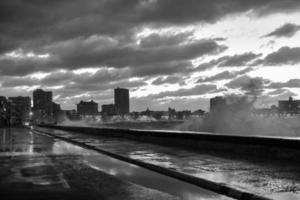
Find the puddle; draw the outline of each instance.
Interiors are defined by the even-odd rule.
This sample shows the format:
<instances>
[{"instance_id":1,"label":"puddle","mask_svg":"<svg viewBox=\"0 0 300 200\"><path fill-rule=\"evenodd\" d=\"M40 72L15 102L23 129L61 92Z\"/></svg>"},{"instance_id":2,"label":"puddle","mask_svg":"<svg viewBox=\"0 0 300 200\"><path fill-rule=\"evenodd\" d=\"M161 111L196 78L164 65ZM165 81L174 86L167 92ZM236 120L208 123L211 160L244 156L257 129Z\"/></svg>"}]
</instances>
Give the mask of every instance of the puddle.
<instances>
[{"instance_id":1,"label":"puddle","mask_svg":"<svg viewBox=\"0 0 300 200\"><path fill-rule=\"evenodd\" d=\"M180 196L184 200L211 200L215 199L222 200L227 200L232 199L218 194L201 188L181 181L140 167L126 162L121 161L99 153L96 155L91 155L94 153L88 153L86 150L82 149L82 152L84 152L83 159L86 164L91 167L95 169L117 177L121 179L129 181L136 184L151 188L171 194L176 196ZM59 141L55 143L54 147L54 152L65 152L63 153L81 152L80 147L67 143Z\"/></svg>"}]
</instances>

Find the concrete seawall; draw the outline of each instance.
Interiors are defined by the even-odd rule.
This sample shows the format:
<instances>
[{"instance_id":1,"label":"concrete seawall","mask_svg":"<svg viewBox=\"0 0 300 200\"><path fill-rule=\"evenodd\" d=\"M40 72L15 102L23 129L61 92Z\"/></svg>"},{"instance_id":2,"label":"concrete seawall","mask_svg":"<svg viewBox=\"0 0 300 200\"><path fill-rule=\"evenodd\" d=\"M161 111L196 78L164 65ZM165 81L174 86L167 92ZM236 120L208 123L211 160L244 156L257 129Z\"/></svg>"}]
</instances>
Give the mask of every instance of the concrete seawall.
<instances>
[{"instance_id":1,"label":"concrete seawall","mask_svg":"<svg viewBox=\"0 0 300 200\"><path fill-rule=\"evenodd\" d=\"M68 131L79 132L85 134L90 134L108 137L112 137L125 138L140 141L172 146L177 146L190 149L199 150L204 150L210 152L217 152L235 154L242 154L246 156L253 156L272 159L285 159L299 161L300 159L300 139L294 138L267 137L253 136L237 136L199 132L166 131L126 129L105 128L85 127L60 126L50 125L39 125L40 127L51 128Z\"/></svg>"}]
</instances>

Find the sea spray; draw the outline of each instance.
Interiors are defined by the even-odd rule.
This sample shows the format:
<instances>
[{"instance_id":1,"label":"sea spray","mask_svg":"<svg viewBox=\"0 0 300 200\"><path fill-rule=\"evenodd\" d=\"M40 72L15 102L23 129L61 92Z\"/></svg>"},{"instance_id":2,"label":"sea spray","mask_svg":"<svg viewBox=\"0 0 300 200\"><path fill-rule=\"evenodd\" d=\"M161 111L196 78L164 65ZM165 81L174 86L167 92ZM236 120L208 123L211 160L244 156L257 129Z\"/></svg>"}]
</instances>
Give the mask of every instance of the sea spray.
<instances>
[{"instance_id":1,"label":"sea spray","mask_svg":"<svg viewBox=\"0 0 300 200\"><path fill-rule=\"evenodd\" d=\"M188 131L208 132L229 134L234 135L254 135L267 136L300 137L300 119L298 115L293 116L287 115L284 116L280 115L260 115L254 114L253 110L254 106L255 99L251 98L247 96L229 96L225 98L227 101L226 105L222 106L217 109L215 109L208 113L202 118L194 118L186 121L182 124L174 128L179 130Z\"/></svg>"}]
</instances>

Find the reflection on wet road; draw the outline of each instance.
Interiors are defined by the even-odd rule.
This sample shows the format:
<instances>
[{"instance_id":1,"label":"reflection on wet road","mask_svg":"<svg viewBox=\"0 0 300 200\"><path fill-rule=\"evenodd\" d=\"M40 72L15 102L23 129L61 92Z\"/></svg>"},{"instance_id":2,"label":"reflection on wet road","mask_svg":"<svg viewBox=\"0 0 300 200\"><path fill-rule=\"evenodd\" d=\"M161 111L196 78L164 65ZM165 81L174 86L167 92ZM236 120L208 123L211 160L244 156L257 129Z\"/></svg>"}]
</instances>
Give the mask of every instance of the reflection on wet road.
<instances>
[{"instance_id":1,"label":"reflection on wet road","mask_svg":"<svg viewBox=\"0 0 300 200\"><path fill-rule=\"evenodd\" d=\"M299 165L288 163L278 163L267 160L242 160L242 155L231 158L218 155L213 155L186 150L174 147L166 147L159 145L139 142L123 139L95 136L50 129L38 128L39 129L46 130L52 133L78 141L83 142L102 149L135 159L154 164L195 176L208 179L217 182L221 182L236 188L253 192L270 198L287 200L300 199L300 170Z\"/></svg>"},{"instance_id":2,"label":"reflection on wet road","mask_svg":"<svg viewBox=\"0 0 300 200\"><path fill-rule=\"evenodd\" d=\"M43 135L34 134L28 129L0 129L0 171L6 170L6 175L1 175L0 188L5 188L8 183L22 183L22 187L29 183L38 186L51 186L50 189L54 190L65 189L69 188L68 182L65 180L64 175L55 169L51 157L61 155L79 156L85 164L93 168L107 173L128 181L151 188L159 190L174 195L179 196L186 200L207 199L217 199L224 200L231 199L226 197L177 180L137 166L91 151L66 142L57 140Z\"/></svg>"},{"instance_id":3,"label":"reflection on wet road","mask_svg":"<svg viewBox=\"0 0 300 200\"><path fill-rule=\"evenodd\" d=\"M54 193L63 192L68 192L70 188L62 173L56 170L51 159L44 154L52 151L54 140L48 137L37 136L30 131L25 129L0 129L0 192L11 190L13 189L14 194L21 191L24 192L25 189L31 190L34 188L39 190L44 189Z\"/></svg>"}]
</instances>

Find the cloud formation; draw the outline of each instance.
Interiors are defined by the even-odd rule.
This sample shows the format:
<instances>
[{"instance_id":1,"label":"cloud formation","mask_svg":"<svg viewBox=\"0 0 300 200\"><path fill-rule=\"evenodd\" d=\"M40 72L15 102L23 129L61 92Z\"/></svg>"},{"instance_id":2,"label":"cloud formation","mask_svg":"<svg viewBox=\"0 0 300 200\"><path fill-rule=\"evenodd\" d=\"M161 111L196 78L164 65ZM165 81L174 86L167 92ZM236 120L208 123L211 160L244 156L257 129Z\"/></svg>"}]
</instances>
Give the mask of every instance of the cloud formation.
<instances>
[{"instance_id":1,"label":"cloud formation","mask_svg":"<svg viewBox=\"0 0 300 200\"><path fill-rule=\"evenodd\" d=\"M224 71L217 74L216 75L204 78L200 78L197 82L197 83L206 82L216 81L223 80L231 79L235 78L240 75L243 75L253 70L252 68L247 68L243 70L230 72L231 71Z\"/></svg>"},{"instance_id":2,"label":"cloud formation","mask_svg":"<svg viewBox=\"0 0 300 200\"><path fill-rule=\"evenodd\" d=\"M251 62L260 57L263 54L256 54L252 52L248 52L241 54L230 55L223 56L217 59L214 59L208 62L202 63L201 64L197 66L196 70L198 71L202 71L215 67L241 67L250 66Z\"/></svg>"},{"instance_id":3,"label":"cloud formation","mask_svg":"<svg viewBox=\"0 0 300 200\"><path fill-rule=\"evenodd\" d=\"M282 47L276 51L265 56L265 58L259 60L254 63L253 65L258 65L273 66L290 65L294 65L300 62L300 47L291 47L285 46L283 47Z\"/></svg>"},{"instance_id":4,"label":"cloud formation","mask_svg":"<svg viewBox=\"0 0 300 200\"><path fill-rule=\"evenodd\" d=\"M286 23L288 24L285 24L273 31L265 35L264 37L291 37L295 35L300 29L300 25L295 24L291 23Z\"/></svg>"},{"instance_id":5,"label":"cloud formation","mask_svg":"<svg viewBox=\"0 0 300 200\"><path fill-rule=\"evenodd\" d=\"M300 88L300 79L291 79L285 82L273 82L267 87L270 88L274 89L279 88L277 89L284 88Z\"/></svg>"},{"instance_id":6,"label":"cloud formation","mask_svg":"<svg viewBox=\"0 0 300 200\"><path fill-rule=\"evenodd\" d=\"M234 79L225 85L229 88L235 89L239 89L245 93L246 94L254 95L258 95L262 93L265 86L267 84L270 82L269 80L261 78L262 77L251 77L247 75L245 75Z\"/></svg>"},{"instance_id":7,"label":"cloud formation","mask_svg":"<svg viewBox=\"0 0 300 200\"><path fill-rule=\"evenodd\" d=\"M180 85L184 84L184 77L178 76L169 76L167 77L159 77L154 80L154 82L153 80L151 84L155 85L170 84L180 84Z\"/></svg>"},{"instance_id":8,"label":"cloud formation","mask_svg":"<svg viewBox=\"0 0 300 200\"><path fill-rule=\"evenodd\" d=\"M87 1L77 0L41 0L37 1L15 0L0 0L0 81L2 89L4 95L15 94L9 90L21 91L21 87L26 88L27 94L37 87L50 88L55 88L57 101L62 102L69 100L73 103L80 98L97 98L106 100L112 97L107 91L118 86L127 87L134 91L146 85L148 80L155 80L151 83L157 86L165 84L178 84L182 86L188 86L186 80L198 72L204 72L218 67L227 70L213 76L204 77L195 76L199 83L205 83L205 86L196 86L190 89L180 89L176 91L165 91L154 98L190 96L209 93L218 91L215 85L217 81L235 79L250 72L250 68L238 71L232 71L232 67L248 67L252 65L272 66L291 65L299 63L300 48L285 46L261 59L262 54L249 49L248 52L240 51L232 51L231 40L228 35L220 33L203 36L196 32L223 21L241 15L253 17L258 20L263 17L276 13L284 14L299 11L300 5L299 0L254 0L250 1L238 0L191 0L187 1L177 0L91 0ZM290 23L276 29L266 36L271 37L288 37L294 35L299 29L298 25ZM75 73L76 69L97 68L96 73ZM37 72L48 73L44 78L33 78L32 74Z\"/></svg>"},{"instance_id":9,"label":"cloud formation","mask_svg":"<svg viewBox=\"0 0 300 200\"><path fill-rule=\"evenodd\" d=\"M164 92L154 95L149 95L149 97L158 99L162 98L171 97L182 97L198 95L206 94L207 93L213 91L217 89L216 85L210 84L200 84L202 85L197 85L191 88L185 89L181 89L174 91L168 91Z\"/></svg>"},{"instance_id":10,"label":"cloud formation","mask_svg":"<svg viewBox=\"0 0 300 200\"><path fill-rule=\"evenodd\" d=\"M135 45L131 46L121 46L115 41L110 41L101 37L91 37L86 39L82 38L70 41L55 43L44 48L50 53L50 57L44 58L38 58L28 57L18 58L6 56L0 59L0 72L4 75L24 75L39 71L40 72L46 72L61 69L73 70L85 67L96 67L107 66L117 68L121 68L130 67L133 72L133 75L144 75L148 70L150 75L154 71L162 69L172 70L172 68L176 69L176 66L181 66L184 62L185 64L190 60L208 54L215 54L225 50L227 48L212 40L200 40L178 46L171 46L144 48ZM147 70L149 66L153 66L153 69Z\"/></svg>"}]
</instances>

